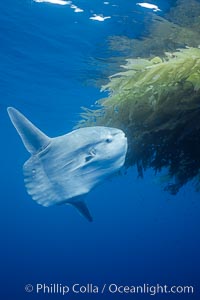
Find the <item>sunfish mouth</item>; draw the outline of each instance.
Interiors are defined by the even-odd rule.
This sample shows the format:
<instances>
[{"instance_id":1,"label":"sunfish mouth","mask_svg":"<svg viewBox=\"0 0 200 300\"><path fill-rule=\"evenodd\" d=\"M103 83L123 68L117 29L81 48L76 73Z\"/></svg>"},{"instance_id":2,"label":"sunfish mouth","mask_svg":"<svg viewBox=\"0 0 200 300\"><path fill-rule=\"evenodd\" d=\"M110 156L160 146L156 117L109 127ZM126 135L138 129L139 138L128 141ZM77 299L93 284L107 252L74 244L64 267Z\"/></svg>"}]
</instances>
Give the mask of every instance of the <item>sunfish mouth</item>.
<instances>
[{"instance_id":1,"label":"sunfish mouth","mask_svg":"<svg viewBox=\"0 0 200 300\"><path fill-rule=\"evenodd\" d=\"M126 141L127 139L126 134L122 131L121 131L117 134L121 136L121 138L125 139Z\"/></svg>"}]
</instances>

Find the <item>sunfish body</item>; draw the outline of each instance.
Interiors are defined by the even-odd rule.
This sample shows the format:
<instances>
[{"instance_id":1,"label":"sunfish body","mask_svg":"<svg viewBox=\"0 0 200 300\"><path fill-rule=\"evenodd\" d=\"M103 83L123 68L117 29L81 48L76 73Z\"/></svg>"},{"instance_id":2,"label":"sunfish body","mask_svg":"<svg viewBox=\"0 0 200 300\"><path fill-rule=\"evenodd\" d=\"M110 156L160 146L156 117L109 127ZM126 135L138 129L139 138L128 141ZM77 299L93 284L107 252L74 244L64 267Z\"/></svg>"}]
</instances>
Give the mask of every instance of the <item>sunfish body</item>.
<instances>
[{"instance_id":1,"label":"sunfish body","mask_svg":"<svg viewBox=\"0 0 200 300\"><path fill-rule=\"evenodd\" d=\"M23 142L25 147L32 156L25 163L23 167L24 178L27 191L35 201L44 206L49 206L57 204L70 204L76 207L82 215L92 222L92 218L86 205L81 198L82 195L86 194L99 183L121 168L124 163L127 150L127 140L122 130L112 128L99 126L93 127L80 128L62 136L51 138L46 135L36 127L24 116L16 109L9 107L7 111L12 122Z\"/></svg>"}]
</instances>

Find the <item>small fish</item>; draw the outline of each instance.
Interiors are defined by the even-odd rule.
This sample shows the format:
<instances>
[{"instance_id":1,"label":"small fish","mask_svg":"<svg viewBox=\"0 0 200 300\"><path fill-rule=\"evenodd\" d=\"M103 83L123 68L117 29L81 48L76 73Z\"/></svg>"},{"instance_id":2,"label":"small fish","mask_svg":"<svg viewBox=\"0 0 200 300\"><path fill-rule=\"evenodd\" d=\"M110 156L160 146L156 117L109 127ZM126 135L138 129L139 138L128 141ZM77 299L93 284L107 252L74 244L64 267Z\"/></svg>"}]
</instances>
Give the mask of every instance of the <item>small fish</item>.
<instances>
[{"instance_id":1,"label":"small fish","mask_svg":"<svg viewBox=\"0 0 200 300\"><path fill-rule=\"evenodd\" d=\"M152 9L154 12L161 11L161 9L158 9L160 8L156 5L148 3L138 3L135 5L138 5L145 8Z\"/></svg>"},{"instance_id":2,"label":"small fish","mask_svg":"<svg viewBox=\"0 0 200 300\"><path fill-rule=\"evenodd\" d=\"M127 150L127 140L123 131L118 129L100 126L81 128L64 135L52 138L46 135L30 122L27 118L14 108L10 107L7 110L11 121L19 134L25 147L32 156L24 163L23 170L25 183L28 194L38 203L44 206L49 206L59 204L70 204L77 208L80 213L92 222L92 217L85 202L83 201L82 196L87 193L98 184L111 175L119 170L123 166Z\"/></svg>"}]
</instances>

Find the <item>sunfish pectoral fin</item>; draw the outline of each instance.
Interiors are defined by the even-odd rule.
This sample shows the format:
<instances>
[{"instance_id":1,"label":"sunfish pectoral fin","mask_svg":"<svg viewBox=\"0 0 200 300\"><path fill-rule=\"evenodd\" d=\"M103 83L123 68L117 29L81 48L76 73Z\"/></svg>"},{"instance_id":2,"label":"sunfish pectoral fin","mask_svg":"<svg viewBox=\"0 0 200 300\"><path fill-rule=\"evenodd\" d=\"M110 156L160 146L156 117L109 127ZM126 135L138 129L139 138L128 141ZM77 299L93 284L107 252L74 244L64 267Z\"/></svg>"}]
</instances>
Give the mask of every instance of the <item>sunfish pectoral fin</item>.
<instances>
[{"instance_id":1,"label":"sunfish pectoral fin","mask_svg":"<svg viewBox=\"0 0 200 300\"><path fill-rule=\"evenodd\" d=\"M27 151L33 154L46 147L50 142L50 138L47 136L35 126L22 114L17 110L15 108L9 107L8 106L7 110L11 121L16 129L22 140Z\"/></svg>"},{"instance_id":2,"label":"sunfish pectoral fin","mask_svg":"<svg viewBox=\"0 0 200 300\"><path fill-rule=\"evenodd\" d=\"M83 201L76 201L72 202L67 202L76 208L79 212L82 215L90 222L94 221L93 220L93 219L85 202Z\"/></svg>"}]
</instances>

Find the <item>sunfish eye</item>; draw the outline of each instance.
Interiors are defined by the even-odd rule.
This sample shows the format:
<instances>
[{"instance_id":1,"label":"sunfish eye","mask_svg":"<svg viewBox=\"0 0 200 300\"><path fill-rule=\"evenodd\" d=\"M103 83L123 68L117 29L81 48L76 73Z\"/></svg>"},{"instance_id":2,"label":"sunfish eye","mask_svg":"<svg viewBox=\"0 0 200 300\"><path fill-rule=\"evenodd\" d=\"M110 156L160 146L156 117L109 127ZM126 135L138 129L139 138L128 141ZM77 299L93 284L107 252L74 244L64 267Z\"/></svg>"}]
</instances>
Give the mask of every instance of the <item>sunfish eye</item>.
<instances>
[{"instance_id":1,"label":"sunfish eye","mask_svg":"<svg viewBox=\"0 0 200 300\"><path fill-rule=\"evenodd\" d=\"M112 138L108 138L104 141L107 143L111 143L112 142Z\"/></svg>"}]
</instances>

